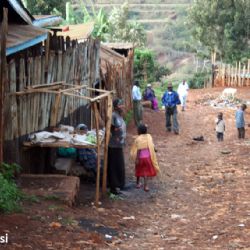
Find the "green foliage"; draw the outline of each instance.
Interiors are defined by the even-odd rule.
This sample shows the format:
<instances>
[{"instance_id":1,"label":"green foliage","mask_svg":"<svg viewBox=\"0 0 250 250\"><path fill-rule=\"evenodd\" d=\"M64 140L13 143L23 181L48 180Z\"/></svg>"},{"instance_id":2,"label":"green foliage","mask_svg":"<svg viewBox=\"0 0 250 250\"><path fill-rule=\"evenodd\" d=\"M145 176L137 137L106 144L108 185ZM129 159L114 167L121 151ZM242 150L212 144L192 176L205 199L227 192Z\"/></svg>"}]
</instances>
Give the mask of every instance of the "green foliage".
<instances>
[{"instance_id":1,"label":"green foliage","mask_svg":"<svg viewBox=\"0 0 250 250\"><path fill-rule=\"evenodd\" d=\"M67 23L81 23L94 22L94 31L92 32L92 36L101 40L101 41L118 42L130 42L137 46L143 46L146 41L146 34L145 30L142 25L135 21L128 21L129 17L129 10L127 2L120 7L122 8L114 8L109 15L101 8L97 11L96 10L92 0L87 1L90 8L89 8L80 0L76 1L80 7L74 11L70 4L67 4Z\"/></svg>"},{"instance_id":2,"label":"green foliage","mask_svg":"<svg viewBox=\"0 0 250 250\"><path fill-rule=\"evenodd\" d=\"M136 79L140 79L142 82L144 79L148 79L148 81L152 80L155 78L153 76L155 65L154 53L151 50L147 49L137 49L136 47L134 55L134 75Z\"/></svg>"},{"instance_id":3,"label":"green foliage","mask_svg":"<svg viewBox=\"0 0 250 250\"><path fill-rule=\"evenodd\" d=\"M180 10L176 12L177 17L178 18L173 20L171 19L168 20L162 33L162 37L168 45L170 47L175 50L179 51L192 52L196 50L197 42L192 39L192 36L191 31L187 24L188 24L187 13L187 9L183 10L184 9L180 9Z\"/></svg>"},{"instance_id":4,"label":"green foliage","mask_svg":"<svg viewBox=\"0 0 250 250\"><path fill-rule=\"evenodd\" d=\"M20 172L21 168L18 164L13 163L13 164L2 163L0 166L0 171L3 177L8 181L12 180L16 174L18 174Z\"/></svg>"},{"instance_id":5,"label":"green foliage","mask_svg":"<svg viewBox=\"0 0 250 250\"><path fill-rule=\"evenodd\" d=\"M54 0L25 0L25 5L26 5L28 10L30 11L32 15L42 15L55 14L61 13L62 16L65 17L65 5L67 1L68 0L60 0L62 1Z\"/></svg>"},{"instance_id":6,"label":"green foliage","mask_svg":"<svg viewBox=\"0 0 250 250\"><path fill-rule=\"evenodd\" d=\"M131 110L127 112L125 116L125 120L124 118L126 125L128 125L132 119L133 115L133 114L132 110Z\"/></svg>"},{"instance_id":7,"label":"green foliage","mask_svg":"<svg viewBox=\"0 0 250 250\"><path fill-rule=\"evenodd\" d=\"M160 66L156 61L155 57L154 52L148 49L140 49L136 48L135 50L134 57L134 74L135 78L141 81L141 82L146 81L148 82L159 81L162 76L167 75L171 73L169 69L168 68L164 66Z\"/></svg>"},{"instance_id":8,"label":"green foliage","mask_svg":"<svg viewBox=\"0 0 250 250\"><path fill-rule=\"evenodd\" d=\"M193 78L189 80L189 87L195 89L199 88L203 88L205 83L206 82L208 81L210 76L212 75L205 72L200 72L195 74L194 74Z\"/></svg>"},{"instance_id":9,"label":"green foliage","mask_svg":"<svg viewBox=\"0 0 250 250\"><path fill-rule=\"evenodd\" d=\"M19 210L19 206L18 203L20 200L20 196L19 191L14 182L6 180L0 172L0 212L11 213L9 212L14 212Z\"/></svg>"},{"instance_id":10,"label":"green foliage","mask_svg":"<svg viewBox=\"0 0 250 250\"><path fill-rule=\"evenodd\" d=\"M155 76L155 80L157 81L161 81L161 78L164 76L170 75L171 74L171 70L168 67L160 65L161 64L156 63L155 66L155 70L154 72Z\"/></svg>"},{"instance_id":11,"label":"green foliage","mask_svg":"<svg viewBox=\"0 0 250 250\"><path fill-rule=\"evenodd\" d=\"M55 201L60 200L59 196L58 196L54 194L49 195L51 194L44 196L44 199L47 200L54 200Z\"/></svg>"},{"instance_id":12,"label":"green foliage","mask_svg":"<svg viewBox=\"0 0 250 250\"><path fill-rule=\"evenodd\" d=\"M17 187L13 179L13 175L10 174L14 171L12 171L10 166L7 167L7 164L4 164L4 167L8 169L4 173L0 173L0 212L8 213L20 211L21 210L19 204L20 201L22 197L22 193L20 191Z\"/></svg>"},{"instance_id":13,"label":"green foliage","mask_svg":"<svg viewBox=\"0 0 250 250\"><path fill-rule=\"evenodd\" d=\"M75 11L74 11L72 6L70 2L67 2L66 5L66 21L63 22L66 24L74 24L81 23L83 19L83 17L82 12L78 11L79 10Z\"/></svg>"},{"instance_id":14,"label":"green foliage","mask_svg":"<svg viewBox=\"0 0 250 250\"><path fill-rule=\"evenodd\" d=\"M231 62L239 60L243 57L250 56L249 44L250 34L250 1L238 0L196 0L189 12L190 27L192 28L194 37L200 41L203 45L207 47L210 53L215 53L219 55L221 59L227 62Z\"/></svg>"}]
</instances>

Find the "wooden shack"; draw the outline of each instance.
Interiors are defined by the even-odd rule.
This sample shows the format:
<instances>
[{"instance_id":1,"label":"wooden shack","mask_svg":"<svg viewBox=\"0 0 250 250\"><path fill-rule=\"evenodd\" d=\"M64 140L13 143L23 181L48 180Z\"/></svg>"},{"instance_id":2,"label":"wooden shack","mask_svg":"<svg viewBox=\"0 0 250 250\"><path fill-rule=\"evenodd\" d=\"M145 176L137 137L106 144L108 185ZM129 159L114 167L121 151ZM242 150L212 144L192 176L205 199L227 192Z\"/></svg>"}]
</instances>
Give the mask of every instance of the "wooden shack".
<instances>
[{"instance_id":1,"label":"wooden shack","mask_svg":"<svg viewBox=\"0 0 250 250\"><path fill-rule=\"evenodd\" d=\"M109 90L114 90L116 96L123 99L125 103L125 107L128 112L132 107L132 102L131 95L133 83L133 72L134 50L134 46L130 43L105 43L101 45L100 55L101 65L101 71L100 75L101 75L102 88Z\"/></svg>"},{"instance_id":2,"label":"wooden shack","mask_svg":"<svg viewBox=\"0 0 250 250\"><path fill-rule=\"evenodd\" d=\"M79 123L84 123L91 127L91 108L87 100L75 97L69 97L63 96L60 100L57 118L54 125L52 122L51 115L55 106L56 97L50 93L45 92L30 92L25 90L50 86L57 83L65 83L71 86L79 86L84 85L92 88L94 82L99 78L99 42L90 38L90 25L86 30L82 29L77 31L81 34L81 41L57 35L55 31L52 37L49 31L33 26L33 18L19 1L1 1L2 12L5 13L4 7L8 10L8 14L5 19L3 14L0 21L8 20L7 25L0 25L6 29L1 29L1 42L6 36L6 51L3 44L1 47L1 68L4 68L1 80L1 89L2 93L1 103L3 103L1 123L3 127L0 138L3 145L3 161L11 163L16 162L22 166L24 172L36 172L40 165L47 165L43 163L48 159L47 152L39 149L33 149L28 151L24 151L22 146L32 132L43 130L60 123L75 126ZM90 94L83 91L81 94Z\"/></svg>"}]
</instances>

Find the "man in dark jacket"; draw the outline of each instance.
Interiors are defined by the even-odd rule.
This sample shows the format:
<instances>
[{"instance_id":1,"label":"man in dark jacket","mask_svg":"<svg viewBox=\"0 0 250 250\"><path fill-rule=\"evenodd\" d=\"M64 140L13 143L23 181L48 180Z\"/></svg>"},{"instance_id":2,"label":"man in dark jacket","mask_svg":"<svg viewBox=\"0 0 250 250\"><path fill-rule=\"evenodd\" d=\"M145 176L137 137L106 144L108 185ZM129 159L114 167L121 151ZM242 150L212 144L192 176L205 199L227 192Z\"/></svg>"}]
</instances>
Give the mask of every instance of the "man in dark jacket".
<instances>
[{"instance_id":1,"label":"man in dark jacket","mask_svg":"<svg viewBox=\"0 0 250 250\"><path fill-rule=\"evenodd\" d=\"M167 131L171 131L172 127L171 120L173 120L173 130L175 134L179 134L179 126L177 118L177 105L181 104L180 103L180 100L177 92L173 90L173 87L171 83L170 84L169 82L167 91L164 94L162 98L162 103L165 107L166 123L166 127Z\"/></svg>"}]
</instances>

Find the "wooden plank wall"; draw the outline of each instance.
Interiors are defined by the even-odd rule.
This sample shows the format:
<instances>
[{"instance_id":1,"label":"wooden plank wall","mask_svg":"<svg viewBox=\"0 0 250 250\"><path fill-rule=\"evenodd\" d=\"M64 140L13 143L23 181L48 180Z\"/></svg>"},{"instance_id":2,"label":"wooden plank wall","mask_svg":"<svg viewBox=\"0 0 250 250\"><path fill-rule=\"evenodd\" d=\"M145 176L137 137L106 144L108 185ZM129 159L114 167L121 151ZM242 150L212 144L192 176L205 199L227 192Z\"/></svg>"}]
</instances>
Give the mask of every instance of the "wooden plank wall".
<instances>
[{"instance_id":1,"label":"wooden plank wall","mask_svg":"<svg viewBox=\"0 0 250 250\"><path fill-rule=\"evenodd\" d=\"M27 136L31 133L46 129L50 126L50 117L56 95L44 93L36 93L18 96L13 94L18 91L22 91L27 87L41 84L45 85L55 82L63 81L69 84L77 85L86 84L91 87L99 76L99 41L89 39L82 43L68 40L64 41L62 37L51 37L49 42L50 46L49 51L44 52L44 47L40 45L8 58L7 73L8 87L5 94L7 96L4 109L5 124L4 131L6 146L4 152L5 161L10 162L11 156L8 149L12 141L21 145L22 141L27 139ZM87 102L86 100L73 97L63 97L60 102L57 120L58 124L63 122L65 124L75 126L79 123L85 123L89 126L91 121L89 108L86 111ZM16 153L14 158L19 159ZM90 93L81 93L88 95Z\"/></svg>"},{"instance_id":2,"label":"wooden plank wall","mask_svg":"<svg viewBox=\"0 0 250 250\"><path fill-rule=\"evenodd\" d=\"M130 110L132 107L132 103L131 94L133 83L133 60L134 54L133 49L129 50L128 56L124 58L123 64L112 64L107 61L105 61L106 72L104 75L101 71L101 75L103 82L104 80L105 89L110 90L114 90L115 92L115 96L123 99L125 103L126 111Z\"/></svg>"},{"instance_id":3,"label":"wooden plank wall","mask_svg":"<svg viewBox=\"0 0 250 250\"><path fill-rule=\"evenodd\" d=\"M217 65L217 67L215 71L215 86L222 87L237 87L250 86L250 59L249 59L247 64L237 63L235 64L237 65L221 64Z\"/></svg>"}]
</instances>

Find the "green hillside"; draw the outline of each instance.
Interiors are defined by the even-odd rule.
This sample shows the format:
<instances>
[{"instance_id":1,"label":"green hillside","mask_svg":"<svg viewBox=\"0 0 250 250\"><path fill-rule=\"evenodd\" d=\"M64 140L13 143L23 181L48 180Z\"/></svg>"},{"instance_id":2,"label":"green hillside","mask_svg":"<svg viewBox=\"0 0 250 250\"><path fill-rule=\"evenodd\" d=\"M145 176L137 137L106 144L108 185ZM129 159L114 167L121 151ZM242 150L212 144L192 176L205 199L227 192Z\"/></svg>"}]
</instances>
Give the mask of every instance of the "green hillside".
<instances>
[{"instance_id":1,"label":"green hillside","mask_svg":"<svg viewBox=\"0 0 250 250\"><path fill-rule=\"evenodd\" d=\"M161 64L166 65L174 71L176 71L187 74L195 67L192 64L192 49L189 44L192 44L190 30L186 27L187 17L187 12L193 0L128 0L129 8L129 20L135 20L143 25L147 32L147 47L153 50ZM102 8L108 13L114 8L119 8L124 2L124 0L97 0L92 2L96 11ZM82 1L91 13L92 8L91 1L87 0Z\"/></svg>"}]
</instances>

